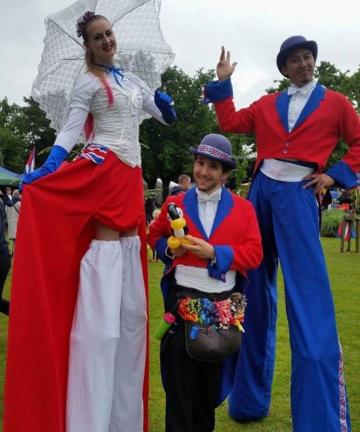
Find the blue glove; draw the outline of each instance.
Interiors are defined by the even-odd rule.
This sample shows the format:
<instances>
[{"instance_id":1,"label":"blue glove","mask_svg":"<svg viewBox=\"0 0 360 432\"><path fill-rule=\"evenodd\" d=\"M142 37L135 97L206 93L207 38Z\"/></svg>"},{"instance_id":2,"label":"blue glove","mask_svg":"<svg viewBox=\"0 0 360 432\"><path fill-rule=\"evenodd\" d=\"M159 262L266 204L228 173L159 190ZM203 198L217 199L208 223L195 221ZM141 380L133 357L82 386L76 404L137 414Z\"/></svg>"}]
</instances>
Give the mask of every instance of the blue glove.
<instances>
[{"instance_id":1,"label":"blue glove","mask_svg":"<svg viewBox=\"0 0 360 432\"><path fill-rule=\"evenodd\" d=\"M173 107L174 103L172 97L167 94L158 90L156 90L154 96L155 103L161 112L164 120L167 124L171 124L175 122L176 118L176 113Z\"/></svg>"},{"instance_id":2,"label":"blue glove","mask_svg":"<svg viewBox=\"0 0 360 432\"><path fill-rule=\"evenodd\" d=\"M68 152L62 147L58 145L54 145L52 148L48 157L44 164L39 168L30 173L24 175L22 180L22 184L31 184L32 182L57 170L61 164L66 158L68 156Z\"/></svg>"}]
</instances>

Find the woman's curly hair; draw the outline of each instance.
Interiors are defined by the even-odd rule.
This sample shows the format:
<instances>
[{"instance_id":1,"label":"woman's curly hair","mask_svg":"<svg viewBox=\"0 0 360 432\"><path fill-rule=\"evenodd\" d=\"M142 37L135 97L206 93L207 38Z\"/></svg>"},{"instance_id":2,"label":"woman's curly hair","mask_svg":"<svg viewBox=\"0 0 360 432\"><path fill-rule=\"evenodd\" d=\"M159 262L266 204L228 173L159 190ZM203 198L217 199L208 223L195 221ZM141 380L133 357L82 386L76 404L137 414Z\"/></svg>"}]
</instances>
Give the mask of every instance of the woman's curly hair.
<instances>
[{"instance_id":1,"label":"woman's curly hair","mask_svg":"<svg viewBox=\"0 0 360 432\"><path fill-rule=\"evenodd\" d=\"M77 21L76 28L78 38L79 37L83 37L83 39L86 39L86 36L85 29L88 23L98 16L94 13L90 11L85 12Z\"/></svg>"}]
</instances>

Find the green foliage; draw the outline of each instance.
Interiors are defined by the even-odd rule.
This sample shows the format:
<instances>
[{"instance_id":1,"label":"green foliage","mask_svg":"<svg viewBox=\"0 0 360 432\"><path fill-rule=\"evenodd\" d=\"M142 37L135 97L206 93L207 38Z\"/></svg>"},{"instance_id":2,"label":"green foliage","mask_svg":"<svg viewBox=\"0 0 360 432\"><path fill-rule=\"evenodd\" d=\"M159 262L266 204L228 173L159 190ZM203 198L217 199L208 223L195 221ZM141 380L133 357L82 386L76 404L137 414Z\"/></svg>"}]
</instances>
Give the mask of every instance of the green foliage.
<instances>
[{"instance_id":1,"label":"green foliage","mask_svg":"<svg viewBox=\"0 0 360 432\"><path fill-rule=\"evenodd\" d=\"M287 78L284 78L280 80L274 80L273 82L278 85L266 89L266 92L269 94L273 93L278 92L284 91L289 86L290 82Z\"/></svg>"},{"instance_id":2,"label":"green foliage","mask_svg":"<svg viewBox=\"0 0 360 432\"><path fill-rule=\"evenodd\" d=\"M239 190L244 182L247 182L252 177L253 165L256 159L255 136L252 134L226 134L231 141L232 145L233 154L237 162L237 165L234 172L235 177L236 181L236 190Z\"/></svg>"},{"instance_id":3,"label":"green foliage","mask_svg":"<svg viewBox=\"0 0 360 432\"><path fill-rule=\"evenodd\" d=\"M350 99L355 105L357 108L358 112L360 112L360 66L357 71L350 77L346 76L342 84L342 90Z\"/></svg>"},{"instance_id":4,"label":"green foliage","mask_svg":"<svg viewBox=\"0 0 360 432\"><path fill-rule=\"evenodd\" d=\"M24 98L26 105L22 107L15 104L9 105L5 97L0 103L0 150L2 157L2 164L7 168L16 172L22 172L29 154L35 144L37 156L36 161L37 166L41 165L45 158L47 152L41 152L52 145L55 139L55 131L49 127L49 122L46 118L44 113L32 98Z\"/></svg>"},{"instance_id":5,"label":"green foliage","mask_svg":"<svg viewBox=\"0 0 360 432\"><path fill-rule=\"evenodd\" d=\"M53 145L56 135L54 129L50 128L50 122L46 117L44 112L40 109L39 104L32 99L32 97L28 98L25 97L24 100L27 104L21 108L26 126L25 132L27 136L28 152L33 148L34 144L36 148L36 166L40 166L46 158L48 153L48 149Z\"/></svg>"},{"instance_id":6,"label":"green foliage","mask_svg":"<svg viewBox=\"0 0 360 432\"><path fill-rule=\"evenodd\" d=\"M336 237L339 225L342 220L344 215L344 211L342 210L336 209L332 209L330 210L326 210L322 212L321 235L325 237Z\"/></svg>"},{"instance_id":7,"label":"green foliage","mask_svg":"<svg viewBox=\"0 0 360 432\"><path fill-rule=\"evenodd\" d=\"M11 170L17 172L22 172L24 165L23 161L25 153L25 137L22 130L22 117L21 108L14 104L10 105L5 97L0 103L0 142L1 164Z\"/></svg>"},{"instance_id":8,"label":"green foliage","mask_svg":"<svg viewBox=\"0 0 360 432\"><path fill-rule=\"evenodd\" d=\"M175 107L177 114L177 122L172 126L166 127L152 119L144 122L140 132L140 140L143 145L142 153L144 177L150 188L154 187L156 178L160 177L165 185L169 184L170 180L176 180L179 175L183 173L191 175L193 160L189 151L189 146L197 146L204 135L218 130L214 112L210 107L201 103L202 97L202 90L205 84L214 78L214 71L210 70L205 72L201 69L197 71L194 77L189 76L176 67L171 67L162 75L162 90L171 95L175 102Z\"/></svg>"}]
</instances>

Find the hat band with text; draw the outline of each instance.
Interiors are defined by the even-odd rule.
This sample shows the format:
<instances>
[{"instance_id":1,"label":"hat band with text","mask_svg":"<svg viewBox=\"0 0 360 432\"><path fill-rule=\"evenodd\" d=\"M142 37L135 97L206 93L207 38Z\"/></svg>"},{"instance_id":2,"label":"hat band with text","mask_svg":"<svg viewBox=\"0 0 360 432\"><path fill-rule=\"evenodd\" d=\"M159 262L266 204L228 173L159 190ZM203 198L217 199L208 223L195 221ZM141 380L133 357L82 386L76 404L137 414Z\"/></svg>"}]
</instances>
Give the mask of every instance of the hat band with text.
<instances>
[{"instance_id":1,"label":"hat band with text","mask_svg":"<svg viewBox=\"0 0 360 432\"><path fill-rule=\"evenodd\" d=\"M197 151L199 152L208 154L210 156L215 157L219 159L224 159L232 162L232 158L226 153L214 147L203 144L201 144L197 147Z\"/></svg>"}]
</instances>

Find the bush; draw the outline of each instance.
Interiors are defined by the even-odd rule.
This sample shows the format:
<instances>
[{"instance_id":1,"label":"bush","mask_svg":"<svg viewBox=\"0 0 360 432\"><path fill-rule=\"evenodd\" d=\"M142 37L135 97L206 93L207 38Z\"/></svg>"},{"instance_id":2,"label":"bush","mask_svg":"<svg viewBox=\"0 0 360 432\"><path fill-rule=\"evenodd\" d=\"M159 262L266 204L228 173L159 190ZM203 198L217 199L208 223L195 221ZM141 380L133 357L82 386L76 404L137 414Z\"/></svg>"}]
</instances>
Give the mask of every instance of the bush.
<instances>
[{"instance_id":1,"label":"bush","mask_svg":"<svg viewBox=\"0 0 360 432\"><path fill-rule=\"evenodd\" d=\"M321 236L326 237L337 237L338 229L339 225L343 218L344 214L345 214L343 210L332 209L330 210L326 210L322 212L321 235Z\"/></svg>"}]
</instances>

